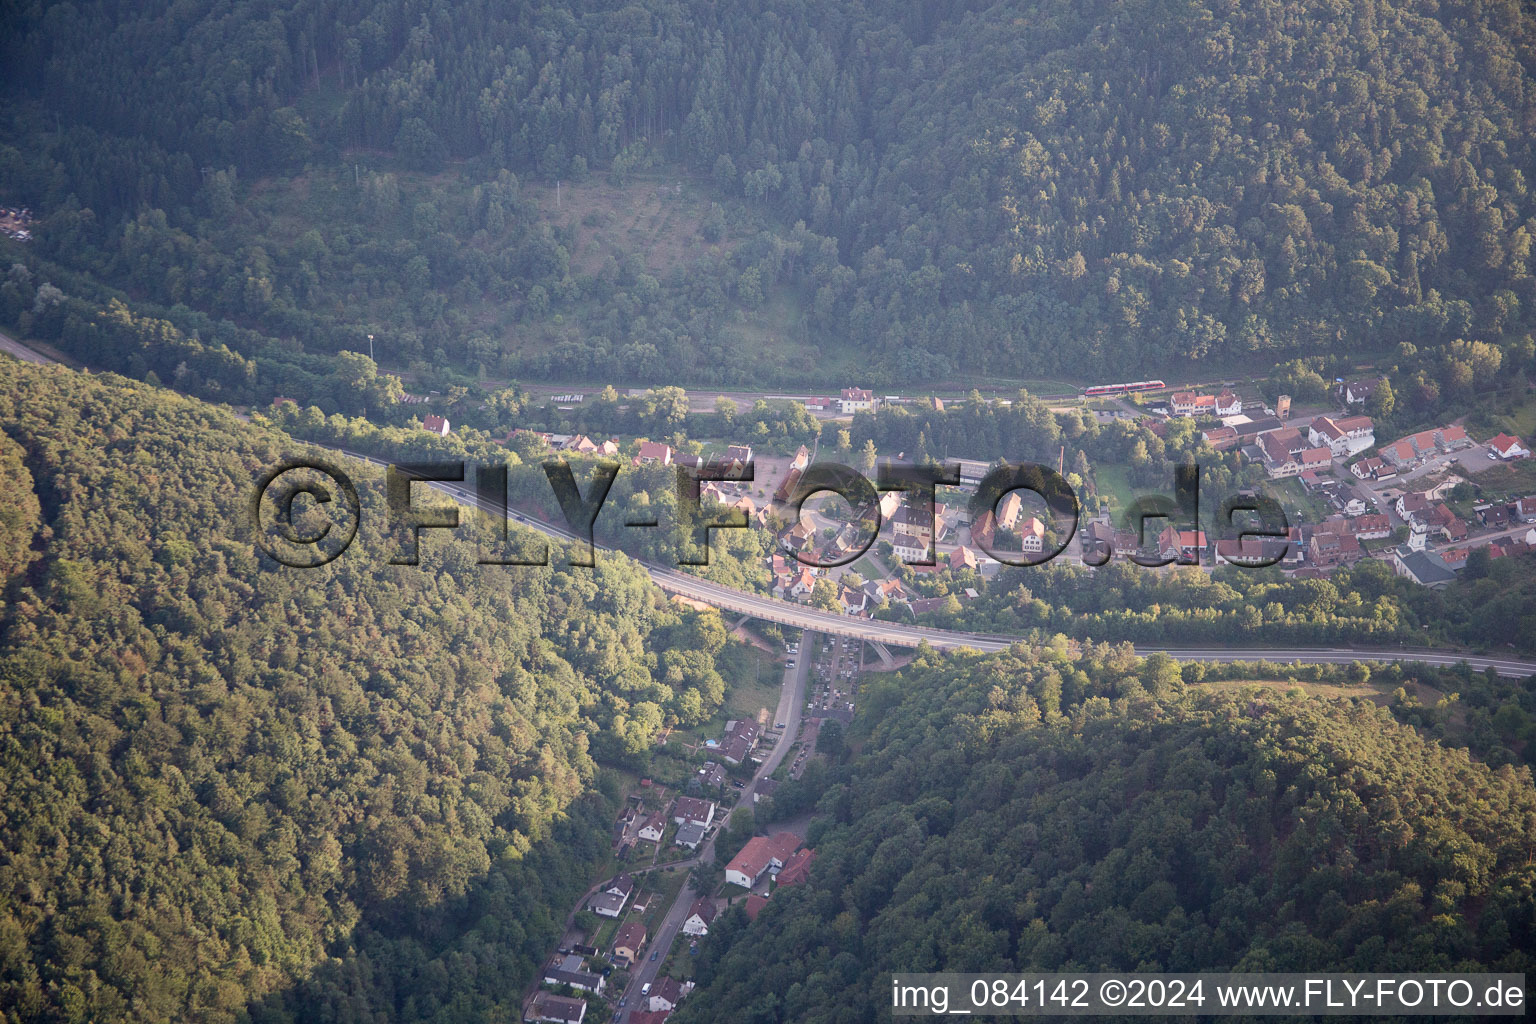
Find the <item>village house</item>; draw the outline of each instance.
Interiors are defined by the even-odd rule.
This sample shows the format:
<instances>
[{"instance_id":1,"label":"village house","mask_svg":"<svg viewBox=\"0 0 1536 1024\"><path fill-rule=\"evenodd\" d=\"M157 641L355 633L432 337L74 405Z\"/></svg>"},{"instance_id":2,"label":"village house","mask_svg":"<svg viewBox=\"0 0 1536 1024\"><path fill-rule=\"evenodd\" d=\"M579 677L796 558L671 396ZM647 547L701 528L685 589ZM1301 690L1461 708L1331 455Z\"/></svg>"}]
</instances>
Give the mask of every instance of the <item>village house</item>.
<instances>
[{"instance_id":1,"label":"village house","mask_svg":"<svg viewBox=\"0 0 1536 1024\"><path fill-rule=\"evenodd\" d=\"M1200 552L1206 548L1207 540L1204 531L1177 530L1170 524L1162 530L1158 538L1158 554L1165 559L1172 559L1187 564L1198 564Z\"/></svg>"},{"instance_id":2,"label":"village house","mask_svg":"<svg viewBox=\"0 0 1536 1024\"><path fill-rule=\"evenodd\" d=\"M1215 398L1214 406L1216 417L1226 417L1240 415L1243 411L1243 402L1231 389L1223 389Z\"/></svg>"},{"instance_id":3,"label":"village house","mask_svg":"<svg viewBox=\"0 0 1536 1024\"><path fill-rule=\"evenodd\" d=\"M429 414L423 420L423 429L439 436L446 437L451 433L451 426L446 418L433 414Z\"/></svg>"},{"instance_id":4,"label":"village house","mask_svg":"<svg viewBox=\"0 0 1536 1024\"><path fill-rule=\"evenodd\" d=\"M1380 379L1365 379L1348 382L1339 387L1340 396L1346 405L1359 405L1368 402L1380 385Z\"/></svg>"},{"instance_id":5,"label":"village house","mask_svg":"<svg viewBox=\"0 0 1536 1024\"><path fill-rule=\"evenodd\" d=\"M839 409L844 414L870 410L876 406L876 399L871 391L858 388L844 388L841 392L839 402Z\"/></svg>"},{"instance_id":6,"label":"village house","mask_svg":"<svg viewBox=\"0 0 1536 1024\"><path fill-rule=\"evenodd\" d=\"M1351 472L1358 478L1377 480L1386 479L1396 475L1397 469L1381 458L1373 456L1356 462L1351 468Z\"/></svg>"},{"instance_id":7,"label":"village house","mask_svg":"<svg viewBox=\"0 0 1536 1024\"><path fill-rule=\"evenodd\" d=\"M1019 531L1022 552L1032 554L1043 554L1046 529L1044 524L1036 517L1032 516L1020 526Z\"/></svg>"},{"instance_id":8,"label":"village house","mask_svg":"<svg viewBox=\"0 0 1536 1024\"><path fill-rule=\"evenodd\" d=\"M679 825L691 822L697 822L707 828L713 821L716 808L715 803L706 799L685 796L676 798L673 803L672 820Z\"/></svg>"},{"instance_id":9,"label":"village house","mask_svg":"<svg viewBox=\"0 0 1536 1024\"><path fill-rule=\"evenodd\" d=\"M844 586L838 594L838 606L842 614L849 615L862 615L868 606L868 597L863 590Z\"/></svg>"},{"instance_id":10,"label":"village house","mask_svg":"<svg viewBox=\"0 0 1536 1024\"><path fill-rule=\"evenodd\" d=\"M553 1024L582 1024L588 1004L583 999L561 996L539 990L531 1001L523 1019L529 1022L553 1022Z\"/></svg>"},{"instance_id":11,"label":"village house","mask_svg":"<svg viewBox=\"0 0 1536 1024\"><path fill-rule=\"evenodd\" d=\"M1489 448L1500 460L1511 460L1529 457L1531 453L1529 448L1523 445L1519 438L1505 433L1501 433L1488 441Z\"/></svg>"},{"instance_id":12,"label":"village house","mask_svg":"<svg viewBox=\"0 0 1536 1024\"><path fill-rule=\"evenodd\" d=\"M569 954L562 957L557 957L548 964L543 974L542 983L553 986L566 985L578 990L601 994L606 986L606 980L602 975L586 970L584 960L580 955Z\"/></svg>"},{"instance_id":13,"label":"village house","mask_svg":"<svg viewBox=\"0 0 1536 1024\"><path fill-rule=\"evenodd\" d=\"M728 780L724 767L712 761L706 761L696 774L696 779L700 787L706 791L713 791L722 788Z\"/></svg>"},{"instance_id":14,"label":"village house","mask_svg":"<svg viewBox=\"0 0 1536 1024\"><path fill-rule=\"evenodd\" d=\"M967 546L961 545L951 552L948 558L949 567L953 570L968 569L975 571L979 571L980 565L976 552Z\"/></svg>"},{"instance_id":15,"label":"village house","mask_svg":"<svg viewBox=\"0 0 1536 1024\"><path fill-rule=\"evenodd\" d=\"M1335 420L1326 416L1318 416L1311 422L1308 435L1313 446L1327 446L1335 457L1347 458L1373 446L1375 441L1373 420L1365 416L1352 416Z\"/></svg>"},{"instance_id":16,"label":"village house","mask_svg":"<svg viewBox=\"0 0 1536 1024\"><path fill-rule=\"evenodd\" d=\"M664 977L653 983L648 996L648 1009L652 1012L669 1012L674 1010L683 997L692 989L692 983L682 984L673 977Z\"/></svg>"},{"instance_id":17,"label":"village house","mask_svg":"<svg viewBox=\"0 0 1536 1024\"><path fill-rule=\"evenodd\" d=\"M790 832L780 832L770 837L754 836L731 861L727 866L725 873L725 882L750 889L766 874L776 874L800 848L801 840Z\"/></svg>"},{"instance_id":18,"label":"village house","mask_svg":"<svg viewBox=\"0 0 1536 1024\"><path fill-rule=\"evenodd\" d=\"M926 563L929 557L929 542L927 538L906 534L897 534L892 539L893 554L900 560L909 564Z\"/></svg>"},{"instance_id":19,"label":"village house","mask_svg":"<svg viewBox=\"0 0 1536 1024\"><path fill-rule=\"evenodd\" d=\"M725 735L718 745L721 756L727 762L734 765L739 764L746 760L756 743L759 733L756 723L744 719L727 721Z\"/></svg>"},{"instance_id":20,"label":"village house","mask_svg":"<svg viewBox=\"0 0 1536 1024\"><path fill-rule=\"evenodd\" d=\"M633 963L638 960L646 941L646 929L641 921L632 919L620 926L615 935L613 943L613 954L615 958Z\"/></svg>"},{"instance_id":21,"label":"village house","mask_svg":"<svg viewBox=\"0 0 1536 1024\"><path fill-rule=\"evenodd\" d=\"M648 465L670 466L673 462L673 448L665 443L646 440L640 440L637 451L631 463L636 467Z\"/></svg>"},{"instance_id":22,"label":"village house","mask_svg":"<svg viewBox=\"0 0 1536 1024\"><path fill-rule=\"evenodd\" d=\"M661 840L665 830L666 820L664 814L657 812L647 818L638 831L638 835L640 839L656 842Z\"/></svg>"},{"instance_id":23,"label":"village house","mask_svg":"<svg viewBox=\"0 0 1536 1024\"><path fill-rule=\"evenodd\" d=\"M1426 550L1413 550L1406 546L1400 546L1392 550L1391 564L1396 574L1427 587L1438 588L1448 585L1455 577L1455 573L1439 554Z\"/></svg>"},{"instance_id":24,"label":"village house","mask_svg":"<svg viewBox=\"0 0 1536 1024\"><path fill-rule=\"evenodd\" d=\"M1354 563L1364 556L1364 552L1356 536L1352 533L1342 529L1335 532L1320 525L1312 531L1307 552L1308 563L1317 568L1325 569Z\"/></svg>"},{"instance_id":25,"label":"village house","mask_svg":"<svg viewBox=\"0 0 1536 1024\"><path fill-rule=\"evenodd\" d=\"M1482 525L1489 529L1503 529L1508 527L1510 522L1510 506L1502 504L1483 506L1474 509Z\"/></svg>"},{"instance_id":26,"label":"village house","mask_svg":"<svg viewBox=\"0 0 1536 1024\"><path fill-rule=\"evenodd\" d=\"M868 598L871 606L877 606L887 603L895 605L908 603L909 597L899 580L891 579L880 581L870 580L865 582L862 589Z\"/></svg>"},{"instance_id":27,"label":"village house","mask_svg":"<svg viewBox=\"0 0 1536 1024\"><path fill-rule=\"evenodd\" d=\"M1219 450L1225 450L1236 446L1238 442L1238 435L1235 427L1224 425L1203 431L1201 435L1203 441L1214 449Z\"/></svg>"},{"instance_id":28,"label":"village house","mask_svg":"<svg viewBox=\"0 0 1536 1024\"><path fill-rule=\"evenodd\" d=\"M696 822L688 822L679 826L674 837L674 844L691 850L696 849L703 841L707 833L706 825Z\"/></svg>"},{"instance_id":29,"label":"village house","mask_svg":"<svg viewBox=\"0 0 1536 1024\"><path fill-rule=\"evenodd\" d=\"M779 886L790 886L804 884L808 879L811 866L816 856L815 851L807 848L796 852L786 861L783 867L777 874L776 881Z\"/></svg>"},{"instance_id":30,"label":"village house","mask_svg":"<svg viewBox=\"0 0 1536 1024\"><path fill-rule=\"evenodd\" d=\"M1216 409L1216 396L1187 392L1175 392L1170 399L1170 407L1173 415L1177 417L1194 417L1215 415Z\"/></svg>"},{"instance_id":31,"label":"village house","mask_svg":"<svg viewBox=\"0 0 1536 1024\"><path fill-rule=\"evenodd\" d=\"M694 936L703 936L708 934L709 927L717 915L718 911L713 900L707 897L701 897L692 904L682 926L682 931L686 934Z\"/></svg>"}]
</instances>

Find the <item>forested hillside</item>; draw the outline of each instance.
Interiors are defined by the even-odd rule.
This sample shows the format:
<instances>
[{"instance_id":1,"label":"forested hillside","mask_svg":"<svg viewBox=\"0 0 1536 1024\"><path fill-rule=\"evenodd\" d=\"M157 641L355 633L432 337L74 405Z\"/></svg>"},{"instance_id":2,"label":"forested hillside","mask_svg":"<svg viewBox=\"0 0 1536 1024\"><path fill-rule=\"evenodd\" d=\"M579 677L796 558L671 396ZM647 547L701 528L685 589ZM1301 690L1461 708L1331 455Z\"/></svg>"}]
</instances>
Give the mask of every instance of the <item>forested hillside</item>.
<instances>
[{"instance_id":1,"label":"forested hillside","mask_svg":"<svg viewBox=\"0 0 1536 1024\"><path fill-rule=\"evenodd\" d=\"M381 488L359 472L364 527L349 554L318 570L283 569L256 551L244 510L259 474L295 445L212 407L140 384L0 360L0 569L4 570L0 655L0 1021L235 1021L249 1006L261 1020L504 1020L604 857L614 790L595 761L641 766L663 720L714 712L725 689L714 662L728 641L717 616L659 603L643 572L618 557L589 569L477 567L472 542L424 543L421 566L389 566Z\"/></svg>"},{"instance_id":2,"label":"forested hillside","mask_svg":"<svg viewBox=\"0 0 1536 1024\"><path fill-rule=\"evenodd\" d=\"M963 369L1018 377L1041 371L1120 376L1212 358L1254 364L1331 347L1362 354L1527 333L1536 319L1530 168L1536 164L1536 24L1519 0L1457 5L1418 0L1199 2L1024 0L705 3L687 0L511 6L495 3L136 3L98 0L15 10L2 49L8 114L0 134L0 190L40 211L37 254L176 314L186 330L200 311L330 354L387 327L394 361L417 359L536 375L610 372L671 382L792 379L805 369L766 337L861 354L860 369L895 383ZM628 185L638 175L707 192L707 216L679 215L665 268L645 260L650 242L588 267L571 258L580 234L612 212L549 218L554 180Z\"/></svg>"},{"instance_id":3,"label":"forested hillside","mask_svg":"<svg viewBox=\"0 0 1536 1024\"><path fill-rule=\"evenodd\" d=\"M894 971L1094 970L1403 971L1470 969L1528 970L1534 941L1536 792L1526 768L1489 767L1429 740L1370 704L1251 689L1217 695L1183 690L1176 665L1101 648L1074 662L1061 653L940 658L927 653L890 682L866 687L850 739L863 753L830 775L809 840L820 853L808 885L779 889L751 925L739 910L718 922L701 952L698 974L703 984L675 1015L679 1024L714 1020L723 1005L742 1023L876 1021L889 1015L888 975Z\"/></svg>"}]
</instances>

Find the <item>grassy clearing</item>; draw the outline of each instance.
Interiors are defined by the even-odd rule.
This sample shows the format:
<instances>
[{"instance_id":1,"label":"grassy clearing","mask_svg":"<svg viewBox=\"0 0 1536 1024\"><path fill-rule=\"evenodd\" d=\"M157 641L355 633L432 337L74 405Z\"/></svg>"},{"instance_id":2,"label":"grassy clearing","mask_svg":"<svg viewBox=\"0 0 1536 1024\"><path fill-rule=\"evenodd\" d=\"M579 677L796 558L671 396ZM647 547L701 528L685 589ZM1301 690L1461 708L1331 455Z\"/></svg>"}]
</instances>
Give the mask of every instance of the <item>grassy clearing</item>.
<instances>
[{"instance_id":1,"label":"grassy clearing","mask_svg":"<svg viewBox=\"0 0 1536 1024\"><path fill-rule=\"evenodd\" d=\"M1411 680L1398 683L1376 682L1319 682L1278 679L1209 680L1198 685L1203 689L1219 693L1257 687L1285 692L1298 689L1310 696L1324 698L1364 698L1384 706L1392 702L1395 690L1401 686L1422 704L1433 705L1443 698L1444 694L1433 687Z\"/></svg>"},{"instance_id":2,"label":"grassy clearing","mask_svg":"<svg viewBox=\"0 0 1536 1024\"><path fill-rule=\"evenodd\" d=\"M1134 503L1136 492L1130 483L1128 467L1098 465L1093 468L1093 477L1099 496L1109 499L1111 516L1117 517Z\"/></svg>"}]
</instances>

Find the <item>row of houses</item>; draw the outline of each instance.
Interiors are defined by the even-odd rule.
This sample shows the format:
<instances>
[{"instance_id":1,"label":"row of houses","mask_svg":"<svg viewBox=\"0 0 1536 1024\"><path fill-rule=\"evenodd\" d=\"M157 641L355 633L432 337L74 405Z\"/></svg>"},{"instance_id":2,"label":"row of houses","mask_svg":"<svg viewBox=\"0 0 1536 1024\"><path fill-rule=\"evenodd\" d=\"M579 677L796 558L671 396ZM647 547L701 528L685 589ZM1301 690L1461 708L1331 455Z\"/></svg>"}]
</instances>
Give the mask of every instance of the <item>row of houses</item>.
<instances>
[{"instance_id":1,"label":"row of houses","mask_svg":"<svg viewBox=\"0 0 1536 1024\"><path fill-rule=\"evenodd\" d=\"M1378 454L1385 464L1399 471L1436 456L1470 447L1473 443L1463 427L1455 424L1414 433L1380 447Z\"/></svg>"},{"instance_id":2,"label":"row of houses","mask_svg":"<svg viewBox=\"0 0 1536 1024\"><path fill-rule=\"evenodd\" d=\"M1223 389L1218 395L1202 394L1186 391L1173 393L1170 399L1170 408L1174 417L1214 417L1218 418L1239 415L1243 410L1243 404L1240 398L1229 389Z\"/></svg>"}]
</instances>

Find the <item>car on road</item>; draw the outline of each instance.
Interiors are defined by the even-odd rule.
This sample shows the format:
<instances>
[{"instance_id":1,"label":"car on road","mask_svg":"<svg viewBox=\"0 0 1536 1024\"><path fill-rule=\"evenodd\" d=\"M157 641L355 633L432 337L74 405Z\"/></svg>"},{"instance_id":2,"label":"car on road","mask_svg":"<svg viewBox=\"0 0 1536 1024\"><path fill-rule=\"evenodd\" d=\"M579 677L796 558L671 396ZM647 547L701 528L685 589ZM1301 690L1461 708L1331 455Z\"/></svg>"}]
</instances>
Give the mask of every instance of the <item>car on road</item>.
<instances>
[{"instance_id":1,"label":"car on road","mask_svg":"<svg viewBox=\"0 0 1536 1024\"><path fill-rule=\"evenodd\" d=\"M626 997L621 997L618 1003L618 1007L622 1009L626 1004Z\"/></svg>"},{"instance_id":2,"label":"car on road","mask_svg":"<svg viewBox=\"0 0 1536 1024\"><path fill-rule=\"evenodd\" d=\"M657 961L659 954L659 950L653 950L650 956L650 961Z\"/></svg>"},{"instance_id":3,"label":"car on road","mask_svg":"<svg viewBox=\"0 0 1536 1024\"><path fill-rule=\"evenodd\" d=\"M782 722L776 722L775 728L782 729L786 728L786 723Z\"/></svg>"},{"instance_id":4,"label":"car on road","mask_svg":"<svg viewBox=\"0 0 1536 1024\"><path fill-rule=\"evenodd\" d=\"M640 995L647 996L651 988L651 983L647 982L642 987Z\"/></svg>"}]
</instances>

